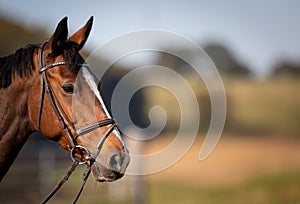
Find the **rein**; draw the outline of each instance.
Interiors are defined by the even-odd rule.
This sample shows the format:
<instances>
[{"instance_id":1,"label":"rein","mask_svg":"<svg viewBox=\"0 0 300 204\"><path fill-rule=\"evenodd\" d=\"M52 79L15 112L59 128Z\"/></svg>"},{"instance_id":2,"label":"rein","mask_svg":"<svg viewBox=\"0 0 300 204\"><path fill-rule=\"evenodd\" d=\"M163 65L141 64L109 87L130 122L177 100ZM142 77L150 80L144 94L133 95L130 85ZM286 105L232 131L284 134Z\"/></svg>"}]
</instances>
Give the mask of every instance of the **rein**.
<instances>
[{"instance_id":1,"label":"rein","mask_svg":"<svg viewBox=\"0 0 300 204\"><path fill-rule=\"evenodd\" d=\"M39 72L41 77L40 98L38 111L37 126L40 131L42 111L43 111L43 105L45 96L45 92L47 93L53 109L61 125L66 132L68 136L70 143L70 156L73 162L67 171L65 175L42 202L44 204L48 202L57 192L62 186L69 178L74 171L78 165L86 164L87 168L83 175L83 178L81 187L75 198L73 203L76 203L80 196L82 192L88 178L91 172L91 167L94 162L99 154L105 141L110 134L118 126L112 118L108 118L91 124L86 125L78 129L77 130L63 109L57 98L54 93L52 88L49 82L46 72L50 69L57 67L58 66L67 65L70 64L64 61L53 63L54 64L45 65L43 54L44 47L45 43L40 46L38 53L40 68ZM96 148L97 151L93 154L85 147L78 144L76 140L78 137L88 133L97 129L109 125L110 125L97 145ZM79 158L75 156L76 152L80 153L85 156L83 158ZM89 66L86 64L75 64L81 66ZM71 129L73 130L74 134L72 133Z\"/></svg>"}]
</instances>

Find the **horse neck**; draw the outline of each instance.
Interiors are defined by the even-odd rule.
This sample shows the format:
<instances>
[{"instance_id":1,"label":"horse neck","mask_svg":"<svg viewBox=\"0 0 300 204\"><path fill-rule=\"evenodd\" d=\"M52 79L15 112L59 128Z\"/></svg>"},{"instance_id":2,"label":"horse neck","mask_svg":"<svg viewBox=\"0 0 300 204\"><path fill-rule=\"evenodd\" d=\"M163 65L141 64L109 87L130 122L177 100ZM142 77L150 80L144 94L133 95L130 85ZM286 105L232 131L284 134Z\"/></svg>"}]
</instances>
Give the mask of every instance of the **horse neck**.
<instances>
[{"instance_id":1,"label":"horse neck","mask_svg":"<svg viewBox=\"0 0 300 204\"><path fill-rule=\"evenodd\" d=\"M24 144L32 132L34 132L34 126L29 116L28 107L28 94L26 90L26 82L19 80L19 82L14 82L8 87L4 89L0 89L0 128L0 182L7 172Z\"/></svg>"}]
</instances>

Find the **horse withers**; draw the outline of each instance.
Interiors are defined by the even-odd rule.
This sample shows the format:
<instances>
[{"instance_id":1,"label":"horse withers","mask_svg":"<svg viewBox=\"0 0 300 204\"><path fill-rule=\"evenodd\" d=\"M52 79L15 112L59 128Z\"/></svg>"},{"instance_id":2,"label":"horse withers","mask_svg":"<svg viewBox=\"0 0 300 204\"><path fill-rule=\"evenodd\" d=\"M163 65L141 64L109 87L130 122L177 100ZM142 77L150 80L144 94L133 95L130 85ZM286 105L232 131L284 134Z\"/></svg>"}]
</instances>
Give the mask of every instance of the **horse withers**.
<instances>
[{"instance_id":1,"label":"horse withers","mask_svg":"<svg viewBox=\"0 0 300 204\"><path fill-rule=\"evenodd\" d=\"M19 49L13 54L0 58L0 175L0 182L9 169L23 145L31 134L38 131L42 135L50 140L54 141L61 147L69 152L75 164L86 164L92 173L95 180L100 182L117 180L123 176L129 163L129 154L122 137L115 122L111 117L106 109L97 86L96 80L85 61L79 53L88 38L93 22L93 17L80 29L68 38L67 16L59 22L51 38L45 43L29 45Z\"/></svg>"}]
</instances>

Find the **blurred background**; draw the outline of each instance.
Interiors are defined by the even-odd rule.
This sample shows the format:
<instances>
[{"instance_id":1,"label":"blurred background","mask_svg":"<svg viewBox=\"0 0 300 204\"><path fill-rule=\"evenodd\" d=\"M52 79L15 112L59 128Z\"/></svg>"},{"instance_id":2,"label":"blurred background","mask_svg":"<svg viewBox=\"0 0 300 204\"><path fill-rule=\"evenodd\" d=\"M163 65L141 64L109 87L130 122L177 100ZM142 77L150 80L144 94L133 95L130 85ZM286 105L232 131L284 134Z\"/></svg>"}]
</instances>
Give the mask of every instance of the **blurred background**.
<instances>
[{"instance_id":1,"label":"blurred background","mask_svg":"<svg viewBox=\"0 0 300 204\"><path fill-rule=\"evenodd\" d=\"M153 175L141 176L126 175L124 179L111 184L97 184L91 177L79 201L85 203L212 203L300 203L300 93L300 22L300 2L296 0L282 1L278 0L263 2L258 0L246 1L231 0L225 1L181 1L177 0L173 1L90 1L86 2L66 1L53 1L43 2L35 0L24 2L0 0L0 56L7 55L24 45L47 40L54 30L59 20L65 16L69 17L70 34L84 24L92 14L95 18L93 29L82 55L87 56L100 45L124 33L145 29L159 29L174 32L189 38L201 46L211 58L220 72L225 88L227 100L227 117L222 137L213 153L204 161L198 161L198 155L210 122L210 100L205 86L201 79L180 60L165 53L156 54L151 63L168 67L181 74L192 87L198 100L201 116L199 135L192 146L182 159L168 169ZM0 203L39 203L63 175L71 162L67 153L58 148L56 144L45 140L39 134L34 134L26 144L9 172L0 185ZM129 109L131 118L136 125L142 128L149 125L148 113L151 107L159 105L166 111L168 118L165 128L155 139L144 142L138 146L129 143L129 147L144 154L156 152L164 148L174 140L180 119L180 111L173 95L160 88L154 87L139 90L132 98ZM116 62L106 73L102 81L101 91L106 103L110 107L112 92L117 83L135 66ZM70 203L79 188L82 169L74 174L51 203ZM191 52L185 48L177 47L180 52ZM107 60L102 56L97 56L96 61Z\"/></svg>"}]
</instances>

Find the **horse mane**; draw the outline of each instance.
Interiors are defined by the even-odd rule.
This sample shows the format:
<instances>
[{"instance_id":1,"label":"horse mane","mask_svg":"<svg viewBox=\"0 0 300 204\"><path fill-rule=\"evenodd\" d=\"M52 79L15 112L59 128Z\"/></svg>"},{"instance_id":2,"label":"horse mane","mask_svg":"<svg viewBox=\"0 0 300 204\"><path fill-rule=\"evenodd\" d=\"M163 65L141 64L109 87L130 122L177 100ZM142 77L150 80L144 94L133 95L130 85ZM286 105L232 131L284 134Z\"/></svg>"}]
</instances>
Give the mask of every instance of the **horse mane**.
<instances>
[{"instance_id":1,"label":"horse mane","mask_svg":"<svg viewBox=\"0 0 300 204\"><path fill-rule=\"evenodd\" d=\"M33 61L34 49L40 47L40 44L30 44L15 51L16 52L7 56L0 57L0 88L7 88L12 82L14 76L19 76L20 78L27 77L31 76L32 72L35 71L35 67ZM66 66L70 72L78 73L80 67L74 65L84 63L84 60L78 52L78 48L74 43L69 41L65 41L62 45L62 50L61 48L62 53L53 53L53 57L58 55L63 54L66 62L70 62L70 66Z\"/></svg>"},{"instance_id":2,"label":"horse mane","mask_svg":"<svg viewBox=\"0 0 300 204\"><path fill-rule=\"evenodd\" d=\"M28 76L34 71L33 59L34 49L38 47L38 45L34 45L32 44L24 47L20 48L10 55L2 57L0 57L0 88L7 88L11 83L13 79L13 75L16 74L21 77Z\"/></svg>"}]
</instances>

